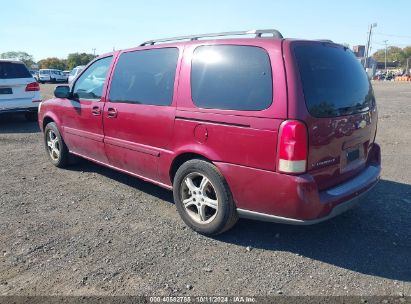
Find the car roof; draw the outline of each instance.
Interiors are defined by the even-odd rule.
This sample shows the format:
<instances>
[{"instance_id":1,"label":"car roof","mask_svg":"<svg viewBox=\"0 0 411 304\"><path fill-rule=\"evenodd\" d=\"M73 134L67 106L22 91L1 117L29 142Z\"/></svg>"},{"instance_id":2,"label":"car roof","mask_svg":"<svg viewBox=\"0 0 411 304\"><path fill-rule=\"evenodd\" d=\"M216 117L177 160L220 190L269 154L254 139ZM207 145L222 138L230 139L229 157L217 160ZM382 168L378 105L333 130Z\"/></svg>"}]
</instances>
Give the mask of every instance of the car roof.
<instances>
[{"instance_id":1,"label":"car roof","mask_svg":"<svg viewBox=\"0 0 411 304\"><path fill-rule=\"evenodd\" d=\"M161 41L160 43L141 45L104 54L100 55L98 58L106 57L112 55L120 53L139 50L143 50L159 48L166 48L175 47L180 48L185 46L194 45L203 45L234 44L243 45L241 44L249 45L254 42L259 45L264 44L281 44L281 42L291 43L298 42L323 43L331 44L341 46L341 45L330 40L322 39L315 40L295 38L281 38L261 37L256 38L227 38L207 39L203 39L183 41L175 41L165 42Z\"/></svg>"}]
</instances>

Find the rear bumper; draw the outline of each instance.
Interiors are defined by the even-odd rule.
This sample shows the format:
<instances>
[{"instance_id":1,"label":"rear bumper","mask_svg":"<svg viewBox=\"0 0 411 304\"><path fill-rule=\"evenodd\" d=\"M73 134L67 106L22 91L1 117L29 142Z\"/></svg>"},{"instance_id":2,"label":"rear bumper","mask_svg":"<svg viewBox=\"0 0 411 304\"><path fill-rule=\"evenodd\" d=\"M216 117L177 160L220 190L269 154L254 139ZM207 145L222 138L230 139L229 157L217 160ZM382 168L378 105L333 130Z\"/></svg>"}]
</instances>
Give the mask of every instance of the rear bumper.
<instances>
[{"instance_id":1,"label":"rear bumper","mask_svg":"<svg viewBox=\"0 0 411 304\"><path fill-rule=\"evenodd\" d=\"M379 146L375 145L375 152L362 172L350 180L324 191L319 191L314 178L308 174L294 176L222 163L215 163L226 178L237 206L237 211L241 217L274 222L303 225L315 224L339 215L364 200L367 192L377 184L381 171Z\"/></svg>"},{"instance_id":2,"label":"rear bumper","mask_svg":"<svg viewBox=\"0 0 411 304\"><path fill-rule=\"evenodd\" d=\"M256 220L272 222L287 224L298 225L311 225L319 223L328 220L341 214L349 210L354 207L366 198L366 196L371 189L377 184L378 180L374 183L364 192L349 200L339 204L334 207L328 215L315 219L306 220L300 219L290 218L272 215L241 209L236 209L240 217L245 218Z\"/></svg>"}]
</instances>

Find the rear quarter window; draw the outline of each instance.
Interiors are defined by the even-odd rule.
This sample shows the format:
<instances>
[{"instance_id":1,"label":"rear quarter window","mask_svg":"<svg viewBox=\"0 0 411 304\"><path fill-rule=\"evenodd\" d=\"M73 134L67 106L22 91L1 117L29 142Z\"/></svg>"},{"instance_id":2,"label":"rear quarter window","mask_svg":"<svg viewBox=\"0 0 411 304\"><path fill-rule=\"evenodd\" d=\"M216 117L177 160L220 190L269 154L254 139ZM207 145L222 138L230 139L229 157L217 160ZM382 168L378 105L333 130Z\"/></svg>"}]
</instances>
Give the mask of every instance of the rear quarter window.
<instances>
[{"instance_id":1,"label":"rear quarter window","mask_svg":"<svg viewBox=\"0 0 411 304\"><path fill-rule=\"evenodd\" d=\"M194 51L192 62L191 77L191 86L192 98L195 105L201 108L208 108L228 110L244 110L255 111L267 109L271 105L273 97L272 77L271 66L268 54L264 49L252 46L226 45L219 45L215 46L199 46Z\"/></svg>"},{"instance_id":2,"label":"rear quarter window","mask_svg":"<svg viewBox=\"0 0 411 304\"><path fill-rule=\"evenodd\" d=\"M0 79L5 79L26 78L31 78L32 76L25 65L21 63L7 62L0 62Z\"/></svg>"},{"instance_id":3,"label":"rear quarter window","mask_svg":"<svg viewBox=\"0 0 411 304\"><path fill-rule=\"evenodd\" d=\"M343 47L318 43L316 44L298 45L294 47L294 51L302 83L306 105L309 112L315 117L334 117L348 115L366 111L370 109L374 102L374 97L372 88L368 78L362 66L353 53L348 49Z\"/></svg>"}]
</instances>

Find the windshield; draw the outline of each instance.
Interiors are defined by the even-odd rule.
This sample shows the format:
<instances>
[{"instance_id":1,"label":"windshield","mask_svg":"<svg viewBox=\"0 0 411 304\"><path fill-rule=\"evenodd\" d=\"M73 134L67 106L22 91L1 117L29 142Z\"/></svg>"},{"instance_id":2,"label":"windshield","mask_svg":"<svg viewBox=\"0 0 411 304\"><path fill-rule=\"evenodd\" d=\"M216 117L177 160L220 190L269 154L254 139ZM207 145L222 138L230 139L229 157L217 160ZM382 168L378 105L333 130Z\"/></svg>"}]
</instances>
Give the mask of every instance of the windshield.
<instances>
[{"instance_id":1,"label":"windshield","mask_svg":"<svg viewBox=\"0 0 411 304\"><path fill-rule=\"evenodd\" d=\"M299 45L294 48L294 51L299 69L306 103L309 113L316 117L332 117L350 115L369 110L372 106L374 98L372 88L368 78L360 62L350 50L344 47L317 43L308 45Z\"/></svg>"}]
</instances>

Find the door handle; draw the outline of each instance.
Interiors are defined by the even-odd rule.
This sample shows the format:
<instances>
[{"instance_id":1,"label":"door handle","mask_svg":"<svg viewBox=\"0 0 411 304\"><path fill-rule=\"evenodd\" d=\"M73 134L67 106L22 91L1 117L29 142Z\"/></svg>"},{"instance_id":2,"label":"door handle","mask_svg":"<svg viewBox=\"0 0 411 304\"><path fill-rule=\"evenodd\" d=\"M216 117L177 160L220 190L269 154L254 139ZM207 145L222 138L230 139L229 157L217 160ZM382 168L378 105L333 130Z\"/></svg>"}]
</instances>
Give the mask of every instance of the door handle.
<instances>
[{"instance_id":1,"label":"door handle","mask_svg":"<svg viewBox=\"0 0 411 304\"><path fill-rule=\"evenodd\" d=\"M107 117L110 118L116 118L118 113L116 109L114 108L108 108L107 111Z\"/></svg>"},{"instance_id":2,"label":"door handle","mask_svg":"<svg viewBox=\"0 0 411 304\"><path fill-rule=\"evenodd\" d=\"M101 115L101 111L100 107L96 106L92 107L92 115L97 116Z\"/></svg>"}]
</instances>

